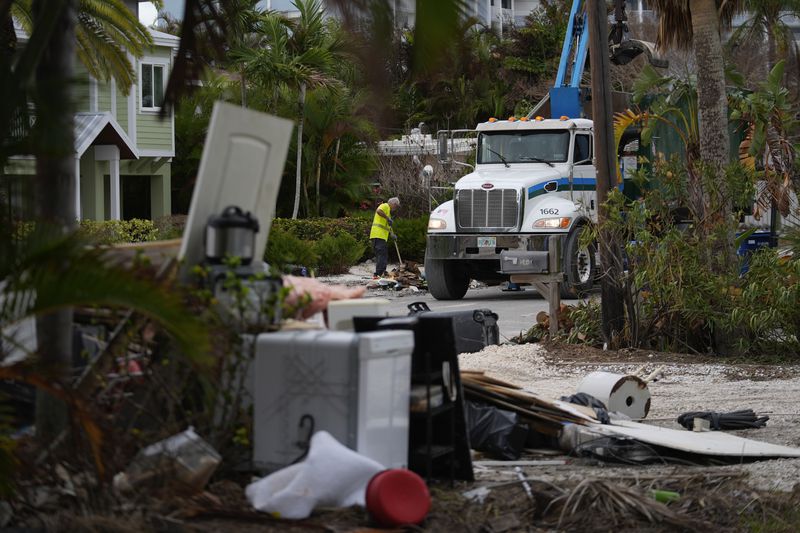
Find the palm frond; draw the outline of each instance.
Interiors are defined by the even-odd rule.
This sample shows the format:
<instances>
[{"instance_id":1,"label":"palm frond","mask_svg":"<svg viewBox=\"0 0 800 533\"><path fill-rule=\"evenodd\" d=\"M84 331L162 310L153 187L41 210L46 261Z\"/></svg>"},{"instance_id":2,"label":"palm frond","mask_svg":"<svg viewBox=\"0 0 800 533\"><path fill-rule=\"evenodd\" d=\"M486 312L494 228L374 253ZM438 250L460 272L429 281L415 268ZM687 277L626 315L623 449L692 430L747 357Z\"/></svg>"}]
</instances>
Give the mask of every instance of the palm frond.
<instances>
[{"instance_id":1,"label":"palm frond","mask_svg":"<svg viewBox=\"0 0 800 533\"><path fill-rule=\"evenodd\" d=\"M135 82L136 76L134 69L125 51L108 33L103 27L94 20L79 14L78 18L81 23L82 31L76 31L77 53L79 59L93 78L107 80L113 77L117 82L120 89L126 95L130 87ZM102 49L102 53L97 52Z\"/></svg>"},{"instance_id":2,"label":"palm frond","mask_svg":"<svg viewBox=\"0 0 800 533\"><path fill-rule=\"evenodd\" d=\"M183 23L181 29L181 41L165 91L164 104L161 110L163 116L185 95L197 88L196 82L201 80L207 65L215 60L224 61L229 41L229 34L226 21L234 16L240 7L237 0L187 0L184 9Z\"/></svg>"},{"instance_id":3,"label":"palm frond","mask_svg":"<svg viewBox=\"0 0 800 533\"><path fill-rule=\"evenodd\" d=\"M630 127L641 124L647 124L648 116L647 112L639 112L629 109L624 110L626 111L615 113L614 118L614 134L615 148L617 152L619 151L621 139L625 131Z\"/></svg>"},{"instance_id":4,"label":"palm frond","mask_svg":"<svg viewBox=\"0 0 800 533\"><path fill-rule=\"evenodd\" d=\"M43 229L37 229L34 233L19 242L13 252L6 254L13 259L3 262L0 278L3 283L4 300L0 304L0 321L3 325L12 324L28 317L67 307L97 305L133 309L163 325L189 360L200 366L207 364L209 340L202 324L184 308L175 292L139 277L133 272L113 263L103 250L87 248L82 240L74 236L60 236Z\"/></svg>"}]
</instances>

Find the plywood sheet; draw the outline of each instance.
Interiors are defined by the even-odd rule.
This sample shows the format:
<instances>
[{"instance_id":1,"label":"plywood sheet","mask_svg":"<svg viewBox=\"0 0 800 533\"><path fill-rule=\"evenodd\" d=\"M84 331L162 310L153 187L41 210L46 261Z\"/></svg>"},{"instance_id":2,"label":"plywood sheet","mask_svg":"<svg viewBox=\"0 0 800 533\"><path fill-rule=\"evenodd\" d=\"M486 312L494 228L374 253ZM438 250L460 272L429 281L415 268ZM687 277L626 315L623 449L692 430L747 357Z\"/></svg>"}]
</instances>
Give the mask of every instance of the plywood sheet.
<instances>
[{"instance_id":1,"label":"plywood sheet","mask_svg":"<svg viewBox=\"0 0 800 533\"><path fill-rule=\"evenodd\" d=\"M738 457L800 457L800 449L781 445L777 445L741 437L721 431L696 432L649 425L631 421L616 421L611 425L597 425L591 426L604 433L630 437L643 442L685 452L711 456Z\"/></svg>"}]
</instances>

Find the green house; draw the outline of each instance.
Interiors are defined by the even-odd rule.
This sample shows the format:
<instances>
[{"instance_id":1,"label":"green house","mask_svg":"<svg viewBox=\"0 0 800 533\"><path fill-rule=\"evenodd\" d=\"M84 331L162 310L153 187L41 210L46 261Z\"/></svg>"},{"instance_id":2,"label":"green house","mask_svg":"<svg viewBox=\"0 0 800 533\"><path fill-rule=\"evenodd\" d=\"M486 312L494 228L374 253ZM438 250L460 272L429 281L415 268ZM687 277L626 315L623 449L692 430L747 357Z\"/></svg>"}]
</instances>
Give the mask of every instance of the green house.
<instances>
[{"instance_id":1,"label":"green house","mask_svg":"<svg viewBox=\"0 0 800 533\"><path fill-rule=\"evenodd\" d=\"M78 178L74 201L79 218L99 220L142 218L153 219L171 214L171 182L170 165L175 153L174 115L171 110L162 119L159 107L180 41L178 37L150 29L153 45L141 58L130 57L138 76L126 96L113 78L109 82L93 79L80 62L76 62L76 79L74 85L75 127L75 167ZM15 208L24 209L24 197L31 184L35 166L33 158L28 155L11 158L4 170L6 193ZM18 43L23 47L28 38L21 30L17 30Z\"/></svg>"}]
</instances>

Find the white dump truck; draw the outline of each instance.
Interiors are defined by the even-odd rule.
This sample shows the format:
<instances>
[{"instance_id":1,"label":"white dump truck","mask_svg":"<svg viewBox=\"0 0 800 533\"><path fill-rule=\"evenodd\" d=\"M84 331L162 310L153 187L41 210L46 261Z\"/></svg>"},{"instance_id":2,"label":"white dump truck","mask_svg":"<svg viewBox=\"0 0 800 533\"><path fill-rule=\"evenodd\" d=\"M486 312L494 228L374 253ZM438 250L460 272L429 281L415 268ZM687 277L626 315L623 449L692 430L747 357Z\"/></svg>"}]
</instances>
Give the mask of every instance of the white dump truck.
<instances>
[{"instance_id":1,"label":"white dump truck","mask_svg":"<svg viewBox=\"0 0 800 533\"><path fill-rule=\"evenodd\" d=\"M597 272L596 246L580 239L587 225L597 217L596 174L593 164L593 123L588 119L590 90L581 86L588 52L586 0L573 0L555 82L547 97L524 119L490 120L477 126L477 156L474 171L457 181L453 200L443 203L431 213L428 228L425 268L430 293L437 299L460 299L467 292L471 278L493 284L505 281L515 274L535 281L530 275L542 274L551 279L559 271L563 271L562 296L575 296L592 288ZM628 27L624 0L614 0L614 21L611 25L608 54L612 63L623 66L642 53L653 66L663 68L669 64L657 55L653 43L627 38ZM451 138L449 132L440 132L439 153L441 160ZM609 112L627 107L627 96L622 99ZM548 120L534 114L549 107ZM625 134L621 146L627 144Z\"/></svg>"},{"instance_id":2,"label":"white dump truck","mask_svg":"<svg viewBox=\"0 0 800 533\"><path fill-rule=\"evenodd\" d=\"M597 218L596 173L593 164L593 147L592 120L563 117L558 119L528 118L501 120L492 119L477 126L477 152L475 170L455 182L454 198L441 204L431 213L428 226L425 272L430 293L439 300L461 299L465 294L472 279L496 285L508 280L512 274L547 272L547 251L552 237L562 237L560 249L564 277L562 296L570 296L590 291L595 280L597 267L595 244L580 242L585 226ZM439 141L443 149L449 139L445 138Z\"/></svg>"}]
</instances>

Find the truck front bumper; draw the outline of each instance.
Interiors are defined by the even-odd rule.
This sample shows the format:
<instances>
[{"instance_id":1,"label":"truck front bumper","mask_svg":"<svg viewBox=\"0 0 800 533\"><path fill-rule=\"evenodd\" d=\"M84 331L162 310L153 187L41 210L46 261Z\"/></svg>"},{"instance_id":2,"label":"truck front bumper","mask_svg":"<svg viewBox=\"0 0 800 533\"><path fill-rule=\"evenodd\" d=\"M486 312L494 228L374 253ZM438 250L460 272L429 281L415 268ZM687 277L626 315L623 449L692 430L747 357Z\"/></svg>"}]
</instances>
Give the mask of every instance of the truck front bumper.
<instances>
[{"instance_id":1,"label":"truck front bumper","mask_svg":"<svg viewBox=\"0 0 800 533\"><path fill-rule=\"evenodd\" d=\"M488 260L500 261L500 254L504 251L547 251L550 236L565 236L566 232L556 234L497 234L493 235L481 234L427 234L426 257L432 259L477 260ZM495 238L494 246L487 246L486 238Z\"/></svg>"}]
</instances>

